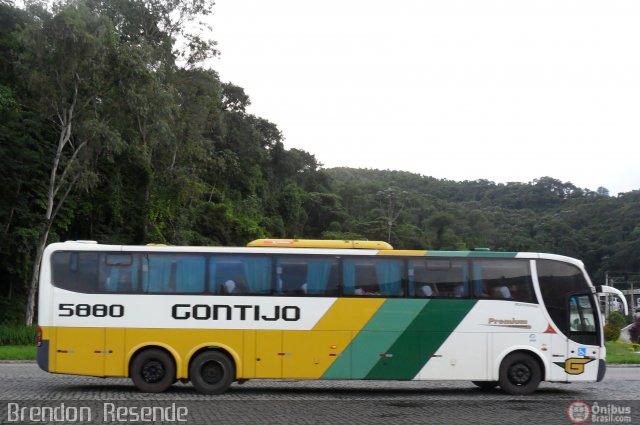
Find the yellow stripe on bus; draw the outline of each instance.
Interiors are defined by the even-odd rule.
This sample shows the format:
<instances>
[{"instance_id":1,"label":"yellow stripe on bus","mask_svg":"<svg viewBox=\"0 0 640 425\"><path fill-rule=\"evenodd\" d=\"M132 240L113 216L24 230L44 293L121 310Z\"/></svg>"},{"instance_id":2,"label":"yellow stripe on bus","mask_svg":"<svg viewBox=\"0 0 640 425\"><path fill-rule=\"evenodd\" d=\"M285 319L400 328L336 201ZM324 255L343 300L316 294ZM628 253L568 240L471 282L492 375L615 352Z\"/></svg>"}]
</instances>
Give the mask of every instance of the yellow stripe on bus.
<instances>
[{"instance_id":1,"label":"yellow stripe on bus","mask_svg":"<svg viewBox=\"0 0 640 425\"><path fill-rule=\"evenodd\" d=\"M354 338L385 302L383 299L356 299L342 298L337 300L311 331L282 331L282 377L293 378L319 379L338 358L351 355L348 348Z\"/></svg>"},{"instance_id":2,"label":"yellow stripe on bus","mask_svg":"<svg viewBox=\"0 0 640 425\"><path fill-rule=\"evenodd\" d=\"M297 239L258 239L248 243L246 247L261 247L284 248L314 248L337 249L377 249L392 250L393 248L389 243L382 241L369 241L347 240L319 240Z\"/></svg>"},{"instance_id":3,"label":"yellow stripe on bus","mask_svg":"<svg viewBox=\"0 0 640 425\"><path fill-rule=\"evenodd\" d=\"M357 331L361 330L364 326L378 310L386 300L377 298L370 299L364 298L339 298L318 322L312 330L342 330Z\"/></svg>"},{"instance_id":4,"label":"yellow stripe on bus","mask_svg":"<svg viewBox=\"0 0 640 425\"><path fill-rule=\"evenodd\" d=\"M110 328L42 327L43 338L52 342L49 348L49 372L99 376L128 376L128 366L133 356L138 350L148 347L161 347L171 353L176 363L176 379L188 378L189 361L198 350L209 347L216 347L226 351L234 358L237 379L264 378L320 378L336 359L349 353L345 351L353 339L384 303L384 299L353 299L346 298L337 300L311 331L263 330L154 329L144 328Z\"/></svg>"}]
</instances>

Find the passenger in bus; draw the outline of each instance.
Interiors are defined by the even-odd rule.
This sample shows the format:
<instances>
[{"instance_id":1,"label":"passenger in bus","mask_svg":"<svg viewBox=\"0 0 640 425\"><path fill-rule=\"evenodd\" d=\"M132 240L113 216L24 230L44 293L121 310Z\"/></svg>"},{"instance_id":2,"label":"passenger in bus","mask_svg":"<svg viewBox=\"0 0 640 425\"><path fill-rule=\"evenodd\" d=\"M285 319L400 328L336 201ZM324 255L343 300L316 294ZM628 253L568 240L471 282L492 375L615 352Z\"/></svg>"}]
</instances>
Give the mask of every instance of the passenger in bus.
<instances>
[{"instance_id":1,"label":"passenger in bus","mask_svg":"<svg viewBox=\"0 0 640 425\"><path fill-rule=\"evenodd\" d=\"M235 281L230 279L223 283L224 292L228 294L230 294L234 292L236 285Z\"/></svg>"},{"instance_id":2,"label":"passenger in bus","mask_svg":"<svg viewBox=\"0 0 640 425\"><path fill-rule=\"evenodd\" d=\"M354 295L365 296L370 296L381 295L381 292L374 289L370 287L366 289L364 289L359 287L354 290Z\"/></svg>"},{"instance_id":3,"label":"passenger in bus","mask_svg":"<svg viewBox=\"0 0 640 425\"><path fill-rule=\"evenodd\" d=\"M461 297L466 297L467 293L466 288L464 285L460 284L461 285L457 285L454 290L454 296L458 298Z\"/></svg>"},{"instance_id":4,"label":"passenger in bus","mask_svg":"<svg viewBox=\"0 0 640 425\"><path fill-rule=\"evenodd\" d=\"M501 286L494 288L495 297L498 298L508 299L512 298L510 290L507 286Z\"/></svg>"},{"instance_id":5,"label":"passenger in bus","mask_svg":"<svg viewBox=\"0 0 640 425\"><path fill-rule=\"evenodd\" d=\"M234 279L230 279L224 282L223 287L224 293L231 294L244 294L247 290L247 286L243 275L236 275Z\"/></svg>"}]
</instances>

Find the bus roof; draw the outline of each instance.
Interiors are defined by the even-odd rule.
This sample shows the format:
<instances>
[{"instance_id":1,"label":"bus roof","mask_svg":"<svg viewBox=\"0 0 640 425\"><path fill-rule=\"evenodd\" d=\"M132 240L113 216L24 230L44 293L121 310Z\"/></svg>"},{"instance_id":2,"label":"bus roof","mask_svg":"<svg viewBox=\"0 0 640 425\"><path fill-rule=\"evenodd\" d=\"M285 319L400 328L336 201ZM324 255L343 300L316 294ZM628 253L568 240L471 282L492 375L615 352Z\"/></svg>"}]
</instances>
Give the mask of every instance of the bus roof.
<instances>
[{"instance_id":1,"label":"bus roof","mask_svg":"<svg viewBox=\"0 0 640 425\"><path fill-rule=\"evenodd\" d=\"M378 241L318 240L279 239L261 239L250 242L246 247L222 247L174 246L161 244L137 245L106 245L97 243L93 241L71 241L52 243L47 248L47 252L58 250L69 251L67 250L115 252L196 252L240 254L245 253L258 253L267 247L269 253L280 254L288 253L319 255L369 255L418 257L422 256L434 258L441 257L493 258L546 259L567 262L583 267L583 263L578 259L561 255L530 252L511 252L476 250L452 251L424 250L395 250L389 243Z\"/></svg>"},{"instance_id":2,"label":"bus roof","mask_svg":"<svg viewBox=\"0 0 640 425\"><path fill-rule=\"evenodd\" d=\"M321 240L299 239L257 239L247 244L248 247L261 247L300 248L317 248L340 249L366 249L393 250L393 248L389 243L381 241L338 240Z\"/></svg>"}]
</instances>

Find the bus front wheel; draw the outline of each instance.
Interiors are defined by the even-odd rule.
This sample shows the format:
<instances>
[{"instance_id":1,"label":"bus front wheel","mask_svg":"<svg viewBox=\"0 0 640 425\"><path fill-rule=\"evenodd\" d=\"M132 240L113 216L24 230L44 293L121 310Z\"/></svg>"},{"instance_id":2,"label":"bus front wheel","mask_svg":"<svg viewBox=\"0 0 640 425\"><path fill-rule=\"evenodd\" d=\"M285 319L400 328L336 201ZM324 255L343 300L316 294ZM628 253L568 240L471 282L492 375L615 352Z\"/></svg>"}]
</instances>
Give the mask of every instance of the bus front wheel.
<instances>
[{"instance_id":1,"label":"bus front wheel","mask_svg":"<svg viewBox=\"0 0 640 425\"><path fill-rule=\"evenodd\" d=\"M206 351L197 355L192 361L189 367L189 377L196 390L205 394L222 394L228 389L235 377L235 367L233 363L227 355L218 351Z\"/></svg>"},{"instance_id":2,"label":"bus front wheel","mask_svg":"<svg viewBox=\"0 0 640 425\"><path fill-rule=\"evenodd\" d=\"M502 361L499 374L499 383L502 389L509 394L516 395L525 395L533 393L537 388L542 378L542 373L541 368L537 360L527 353L517 352L509 355Z\"/></svg>"},{"instance_id":3,"label":"bus front wheel","mask_svg":"<svg viewBox=\"0 0 640 425\"><path fill-rule=\"evenodd\" d=\"M157 393L165 391L174 383L176 375L176 367L172 357L166 351L158 349L147 349L136 355L131 364L130 369L130 377L137 388L142 392Z\"/></svg>"}]
</instances>

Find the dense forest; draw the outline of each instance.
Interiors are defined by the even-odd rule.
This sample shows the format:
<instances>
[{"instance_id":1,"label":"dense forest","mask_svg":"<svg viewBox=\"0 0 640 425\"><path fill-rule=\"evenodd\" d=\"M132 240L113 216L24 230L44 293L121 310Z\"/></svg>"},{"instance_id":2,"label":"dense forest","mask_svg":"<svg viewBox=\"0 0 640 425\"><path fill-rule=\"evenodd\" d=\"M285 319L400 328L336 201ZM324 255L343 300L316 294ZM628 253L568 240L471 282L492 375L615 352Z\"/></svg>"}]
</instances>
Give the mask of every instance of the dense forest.
<instances>
[{"instance_id":1,"label":"dense forest","mask_svg":"<svg viewBox=\"0 0 640 425\"><path fill-rule=\"evenodd\" d=\"M242 245L258 237L282 237L389 240L396 248L457 249L488 247L495 250L552 252L582 258L595 281L603 281L605 272L640 272L640 190L611 197L603 187L595 192L545 176L528 183L497 184L486 180L457 182L397 171L341 169L324 169L311 152L286 148L277 125L246 111L251 101L242 88L221 80L216 72L203 64L218 54L214 41L201 36L209 32L198 23L214 11L212 2L201 0L185 3L168 0L69 0L53 5L31 1L22 7L0 0L0 293L0 323L17 323L31 320L29 304L35 295L37 269L43 246L57 240L88 239L108 243L146 244L150 242L183 245Z\"/></svg>"}]
</instances>

